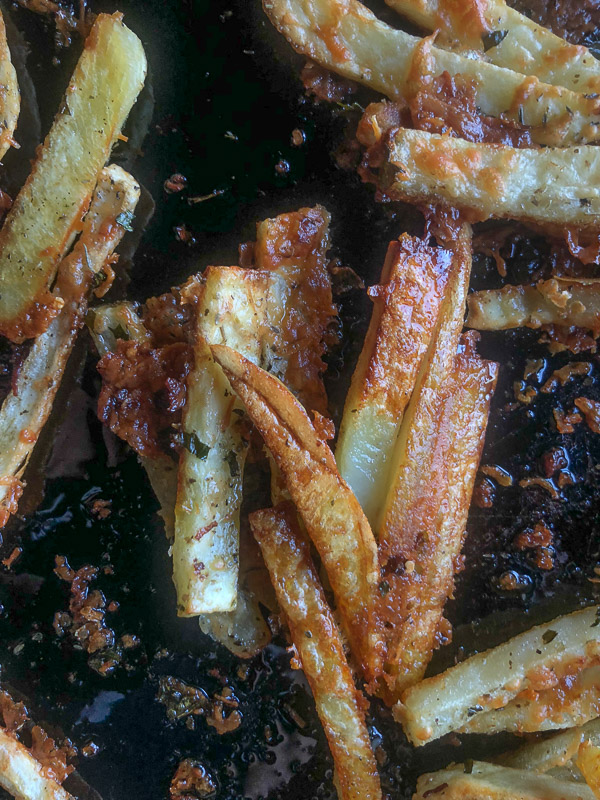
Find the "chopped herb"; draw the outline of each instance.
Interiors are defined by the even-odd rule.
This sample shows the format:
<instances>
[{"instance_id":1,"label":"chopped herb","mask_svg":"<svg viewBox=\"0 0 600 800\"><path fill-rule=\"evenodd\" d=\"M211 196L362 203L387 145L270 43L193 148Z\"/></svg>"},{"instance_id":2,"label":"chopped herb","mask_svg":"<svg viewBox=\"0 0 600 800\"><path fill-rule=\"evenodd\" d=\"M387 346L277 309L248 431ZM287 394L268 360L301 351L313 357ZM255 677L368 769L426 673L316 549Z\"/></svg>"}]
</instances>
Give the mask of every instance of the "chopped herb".
<instances>
[{"instance_id":1,"label":"chopped herb","mask_svg":"<svg viewBox=\"0 0 600 800\"><path fill-rule=\"evenodd\" d=\"M132 224L135 218L134 214L130 210L125 212L121 212L116 218L116 222L127 231L132 232L133 228Z\"/></svg>"},{"instance_id":2,"label":"chopped herb","mask_svg":"<svg viewBox=\"0 0 600 800\"><path fill-rule=\"evenodd\" d=\"M591 626L592 628L597 627L600 623L600 605L596 610L596 617L594 622Z\"/></svg>"},{"instance_id":3,"label":"chopped herb","mask_svg":"<svg viewBox=\"0 0 600 800\"><path fill-rule=\"evenodd\" d=\"M579 202L582 207L589 207L591 204L591 200L588 198L581 198L580 197Z\"/></svg>"},{"instance_id":4,"label":"chopped herb","mask_svg":"<svg viewBox=\"0 0 600 800\"><path fill-rule=\"evenodd\" d=\"M232 478L239 476L240 472L236 454L233 450L229 451L225 459L229 465L230 473Z\"/></svg>"},{"instance_id":5,"label":"chopped herb","mask_svg":"<svg viewBox=\"0 0 600 800\"><path fill-rule=\"evenodd\" d=\"M571 107L565 106L567 113L571 116L573 116L573 111L569 108Z\"/></svg>"},{"instance_id":6,"label":"chopped herb","mask_svg":"<svg viewBox=\"0 0 600 800\"><path fill-rule=\"evenodd\" d=\"M129 336L127 331L123 327L119 322L114 328L110 328L110 332L111 332L115 339L129 340Z\"/></svg>"},{"instance_id":7,"label":"chopped herb","mask_svg":"<svg viewBox=\"0 0 600 800\"><path fill-rule=\"evenodd\" d=\"M545 111L542 118L542 125L546 127L548 119L548 115L547 111Z\"/></svg>"},{"instance_id":8,"label":"chopped herb","mask_svg":"<svg viewBox=\"0 0 600 800\"><path fill-rule=\"evenodd\" d=\"M548 644L553 641L556 637L557 636L557 632L553 630L549 629L544 633L542 637L542 641L544 644Z\"/></svg>"},{"instance_id":9,"label":"chopped herb","mask_svg":"<svg viewBox=\"0 0 600 800\"><path fill-rule=\"evenodd\" d=\"M468 708L468 716L471 717L477 713L483 710L483 708L481 705L478 705Z\"/></svg>"},{"instance_id":10,"label":"chopped herb","mask_svg":"<svg viewBox=\"0 0 600 800\"><path fill-rule=\"evenodd\" d=\"M390 586L388 582L384 580L379 585L379 590L381 595L384 596L389 592L390 588Z\"/></svg>"},{"instance_id":11,"label":"chopped herb","mask_svg":"<svg viewBox=\"0 0 600 800\"><path fill-rule=\"evenodd\" d=\"M92 283L92 288L95 289L99 288L102 284L106 281L107 277L106 273L102 270L101 270L93 274Z\"/></svg>"},{"instance_id":12,"label":"chopped herb","mask_svg":"<svg viewBox=\"0 0 600 800\"><path fill-rule=\"evenodd\" d=\"M474 763L472 759L467 759L464 763L464 773L467 774L472 774L474 765Z\"/></svg>"},{"instance_id":13,"label":"chopped herb","mask_svg":"<svg viewBox=\"0 0 600 800\"><path fill-rule=\"evenodd\" d=\"M310 630L307 630L305 633L306 638L312 638L312 634Z\"/></svg>"},{"instance_id":14,"label":"chopped herb","mask_svg":"<svg viewBox=\"0 0 600 800\"><path fill-rule=\"evenodd\" d=\"M482 36L482 41L485 53L492 48L497 46L505 39L508 34L509 30L498 30L487 33Z\"/></svg>"},{"instance_id":15,"label":"chopped herb","mask_svg":"<svg viewBox=\"0 0 600 800\"><path fill-rule=\"evenodd\" d=\"M190 433L182 432L182 444L190 453L201 460L205 460L210 450L209 446L201 441L195 433Z\"/></svg>"},{"instance_id":16,"label":"chopped herb","mask_svg":"<svg viewBox=\"0 0 600 800\"><path fill-rule=\"evenodd\" d=\"M518 115L519 119L519 123L524 126L524 114L523 107L519 105Z\"/></svg>"},{"instance_id":17,"label":"chopped herb","mask_svg":"<svg viewBox=\"0 0 600 800\"><path fill-rule=\"evenodd\" d=\"M354 102L349 104L341 101L337 101L336 104L339 108L346 112L357 111L363 113L365 109L357 102Z\"/></svg>"}]
</instances>

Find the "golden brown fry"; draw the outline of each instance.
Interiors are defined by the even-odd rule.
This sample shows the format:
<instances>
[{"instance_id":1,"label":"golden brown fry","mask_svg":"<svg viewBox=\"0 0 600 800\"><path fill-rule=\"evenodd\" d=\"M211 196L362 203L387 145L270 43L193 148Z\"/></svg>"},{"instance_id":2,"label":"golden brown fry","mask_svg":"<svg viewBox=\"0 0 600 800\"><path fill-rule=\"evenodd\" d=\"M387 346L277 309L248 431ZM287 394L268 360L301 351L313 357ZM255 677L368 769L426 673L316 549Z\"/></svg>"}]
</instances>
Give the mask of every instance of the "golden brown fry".
<instances>
[{"instance_id":1,"label":"golden brown fry","mask_svg":"<svg viewBox=\"0 0 600 800\"><path fill-rule=\"evenodd\" d=\"M17 123L20 107L20 94L17 79L16 72L12 63L6 37L6 32L4 20L0 11L0 85L1 89L0 94L0 160L4 156L10 146L15 144L13 137Z\"/></svg>"},{"instance_id":2,"label":"golden brown fry","mask_svg":"<svg viewBox=\"0 0 600 800\"><path fill-rule=\"evenodd\" d=\"M259 543L275 589L279 603L287 619L292 637L302 668L311 687L320 719L326 734L335 765L341 800L374 800L381 797L381 789L375 760L364 719L365 700L355 687L333 616L328 606L310 555L308 544L297 527L295 508L290 503L249 515L252 529Z\"/></svg>"},{"instance_id":3,"label":"golden brown fry","mask_svg":"<svg viewBox=\"0 0 600 800\"><path fill-rule=\"evenodd\" d=\"M354 655L369 681L379 673L381 660L381 642L374 625L373 595L378 576L377 548L369 524L351 490L339 475L331 450L319 436L303 408L279 381L227 347L214 345L212 352L245 406L250 417L262 435L286 481L287 486L327 571L336 599L337 606Z\"/></svg>"},{"instance_id":4,"label":"golden brown fry","mask_svg":"<svg viewBox=\"0 0 600 800\"><path fill-rule=\"evenodd\" d=\"M596 798L600 798L600 748L589 740L585 740L580 744L576 760L577 765L584 777L587 784L593 792Z\"/></svg>"},{"instance_id":5,"label":"golden brown fry","mask_svg":"<svg viewBox=\"0 0 600 800\"><path fill-rule=\"evenodd\" d=\"M352 488L374 530L378 529L380 512L390 485L389 464L399 428L416 380L421 361L429 345L447 281L451 255L448 251L428 246L421 240L404 235L389 246L380 286L373 287L369 293L374 303L371 321L345 404L336 451L336 459L340 473Z\"/></svg>"},{"instance_id":6,"label":"golden brown fry","mask_svg":"<svg viewBox=\"0 0 600 800\"><path fill-rule=\"evenodd\" d=\"M422 679L435 647L445 605L453 590L455 568L461 551L474 482L483 446L490 402L497 376L497 365L473 355L460 354L456 357L437 431L431 443L432 450L443 463L441 474L429 483L427 474L421 475L425 491L405 513L403 521L410 517L418 519L418 535L412 546L405 547L390 556L393 568L383 577L389 589L380 602L386 618L396 623L388 633L387 671L391 695L397 699L402 690Z\"/></svg>"},{"instance_id":7,"label":"golden brown fry","mask_svg":"<svg viewBox=\"0 0 600 800\"><path fill-rule=\"evenodd\" d=\"M45 776L42 766L22 743L4 729L0 728L0 785L18 800L76 800L53 779Z\"/></svg>"}]
</instances>

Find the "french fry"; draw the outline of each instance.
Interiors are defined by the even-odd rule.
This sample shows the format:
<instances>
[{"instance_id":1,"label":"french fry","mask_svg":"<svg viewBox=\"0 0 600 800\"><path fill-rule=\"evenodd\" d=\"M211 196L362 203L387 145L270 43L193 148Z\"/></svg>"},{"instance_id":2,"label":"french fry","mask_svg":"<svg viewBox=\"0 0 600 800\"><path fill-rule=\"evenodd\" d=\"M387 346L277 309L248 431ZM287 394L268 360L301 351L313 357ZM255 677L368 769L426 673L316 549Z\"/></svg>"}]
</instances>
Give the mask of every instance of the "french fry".
<instances>
[{"instance_id":1,"label":"french fry","mask_svg":"<svg viewBox=\"0 0 600 800\"><path fill-rule=\"evenodd\" d=\"M591 330L597 337L600 333L600 282L558 278L553 278L533 285L507 285L498 290L484 290L472 293L468 298L468 311L467 326L480 330L501 330L516 327L524 327L538 328L544 325L555 324L567 326L575 326Z\"/></svg>"},{"instance_id":2,"label":"french fry","mask_svg":"<svg viewBox=\"0 0 600 800\"><path fill-rule=\"evenodd\" d=\"M69 248L87 210L96 182L145 79L146 61L142 46L136 36L123 25L121 14L98 16L86 43L84 51L76 67L67 90L63 107L39 152L31 172L8 214L0 233L0 332L17 342L43 332L60 309L60 299L48 292L60 261Z\"/></svg>"},{"instance_id":3,"label":"french fry","mask_svg":"<svg viewBox=\"0 0 600 800\"><path fill-rule=\"evenodd\" d=\"M53 779L45 776L42 766L22 743L12 736L4 729L0 727L0 786L19 800L76 800Z\"/></svg>"},{"instance_id":4,"label":"french fry","mask_svg":"<svg viewBox=\"0 0 600 800\"><path fill-rule=\"evenodd\" d=\"M451 259L449 251L428 246L421 240L404 235L389 245L380 284L369 291L374 304L371 321L346 400L336 450L336 459L341 476L349 484L374 530L378 530L379 516L390 483L389 464L399 428L417 377L417 373L434 329L447 280Z\"/></svg>"},{"instance_id":5,"label":"french fry","mask_svg":"<svg viewBox=\"0 0 600 800\"><path fill-rule=\"evenodd\" d=\"M345 655L333 615L328 606L310 555L308 544L299 531L294 507L290 504L250 514L252 529L263 553L281 607L287 619L292 637L302 668L312 690L320 720L325 731L334 761L341 800L374 800L382 796L376 764L364 718L364 699L356 689Z\"/></svg>"},{"instance_id":6,"label":"french fry","mask_svg":"<svg viewBox=\"0 0 600 800\"><path fill-rule=\"evenodd\" d=\"M112 165L102 170L89 211L83 223L82 233L73 250L60 264L57 287L62 303L61 311L46 331L36 338L17 376L16 390L6 397L0 410L0 528L5 525L10 515L15 513L21 489L20 480L40 433L48 418L76 337L85 317L88 298L92 290L94 281L122 239L125 229L116 221L120 214L133 214L140 194L140 187L130 175L117 166Z\"/></svg>"},{"instance_id":7,"label":"french fry","mask_svg":"<svg viewBox=\"0 0 600 800\"><path fill-rule=\"evenodd\" d=\"M406 565L401 573L384 574L389 590L380 601L388 610L387 617L398 622L389 630L388 641L387 670L390 694L397 699L402 691L422 679L435 647L445 605L453 590L456 564L461 551L473 487L484 441L490 403L497 377L498 365L484 361L473 355L459 354L455 359L433 447L443 461L443 471L429 483L425 474L422 479L425 492L404 514L417 519L419 531L413 545L403 546L395 556Z\"/></svg>"},{"instance_id":8,"label":"french fry","mask_svg":"<svg viewBox=\"0 0 600 800\"><path fill-rule=\"evenodd\" d=\"M271 21L297 51L344 77L357 81L393 99L405 96L410 92L409 79L414 56L422 40L385 25L357 0L263 0L263 6ZM598 127L600 106L597 97L587 97L582 93L542 83L536 79L482 60L473 59L432 46L428 51L427 66L430 75L440 75L446 71L453 76L460 74L473 82L476 104L483 114L498 117L507 116L532 128L532 137L540 143L548 144L548 134L555 126L560 128L562 145L596 141L600 136Z\"/></svg>"},{"instance_id":9,"label":"french fry","mask_svg":"<svg viewBox=\"0 0 600 800\"><path fill-rule=\"evenodd\" d=\"M593 792L596 798L600 798L600 748L587 739L580 744L576 760L577 766L583 775L587 784Z\"/></svg>"},{"instance_id":10,"label":"french fry","mask_svg":"<svg viewBox=\"0 0 600 800\"><path fill-rule=\"evenodd\" d=\"M571 44L506 4L505 0L486 0L485 4L472 1L458 5L449 0L385 0L391 8L426 30L439 30L436 44L456 50L480 51L481 57L494 64L527 75L535 76L540 82L561 86L575 92L594 93L600 91L600 64L586 47Z\"/></svg>"},{"instance_id":11,"label":"french fry","mask_svg":"<svg viewBox=\"0 0 600 800\"><path fill-rule=\"evenodd\" d=\"M4 156L10 146L15 144L14 135L18 119L20 107L20 94L15 70L11 60L11 56L6 37L6 30L4 20L0 12L0 85L3 89L0 93L0 160Z\"/></svg>"},{"instance_id":12,"label":"french fry","mask_svg":"<svg viewBox=\"0 0 600 800\"><path fill-rule=\"evenodd\" d=\"M541 772L545 772L570 765L577 754L581 743L588 740L596 745L600 745L600 719L594 719L583 725L562 731L540 741L529 742L516 750L505 754L495 760L502 765L520 769L526 769Z\"/></svg>"},{"instance_id":13,"label":"french fry","mask_svg":"<svg viewBox=\"0 0 600 800\"><path fill-rule=\"evenodd\" d=\"M432 796L440 800L594 800L594 794L585 784L561 780L527 770L519 770L478 761L453 766L438 772L422 775L419 779L413 800L422 800Z\"/></svg>"},{"instance_id":14,"label":"french fry","mask_svg":"<svg viewBox=\"0 0 600 800\"><path fill-rule=\"evenodd\" d=\"M468 142L463 139L416 130L396 127L388 137L368 110L359 130L361 142L369 147L379 142L385 142L385 169L373 179L391 198L407 200L413 203L439 204L458 208L472 221L480 221L490 218L508 218L543 225L571 226L579 230L595 230L600 222L600 192L597 185L600 178L600 153L596 147L521 149L504 145Z\"/></svg>"},{"instance_id":15,"label":"french fry","mask_svg":"<svg viewBox=\"0 0 600 800\"><path fill-rule=\"evenodd\" d=\"M547 624L537 626L490 650L475 655L440 674L427 679L405 691L395 709L395 715L402 724L410 741L418 747L451 731L472 731L476 729L475 718L505 707L517 698L524 700L557 687L561 680L596 667L600 650L600 628L598 624L598 607L592 606L555 619ZM592 687L589 692L589 711L598 706L598 691ZM538 718L537 730L548 729L543 712ZM568 695L563 704L563 710L568 702ZM567 727L569 722L554 727Z\"/></svg>"},{"instance_id":16,"label":"french fry","mask_svg":"<svg viewBox=\"0 0 600 800\"><path fill-rule=\"evenodd\" d=\"M380 636L374 626L373 603L374 588L378 578L378 562L375 541L367 520L351 490L338 473L333 455L325 442L320 438L305 411L283 384L231 349L223 346L213 346L211 350L215 360L223 369L232 386L244 404L251 419L260 432L284 477L292 498L320 555L332 586L341 619L353 653L368 679L372 679L379 673L381 656Z\"/></svg>"}]
</instances>

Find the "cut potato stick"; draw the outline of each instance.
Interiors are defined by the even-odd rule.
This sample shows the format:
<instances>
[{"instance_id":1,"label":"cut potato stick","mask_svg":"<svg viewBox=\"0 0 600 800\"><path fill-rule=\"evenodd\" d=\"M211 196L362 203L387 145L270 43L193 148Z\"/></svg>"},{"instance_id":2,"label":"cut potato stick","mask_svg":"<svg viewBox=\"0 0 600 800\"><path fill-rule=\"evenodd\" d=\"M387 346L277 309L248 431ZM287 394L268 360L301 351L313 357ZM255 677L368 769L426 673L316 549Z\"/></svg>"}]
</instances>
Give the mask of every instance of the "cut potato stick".
<instances>
[{"instance_id":1,"label":"cut potato stick","mask_svg":"<svg viewBox=\"0 0 600 800\"><path fill-rule=\"evenodd\" d=\"M434 329L447 280L451 257L448 251L428 246L421 240L404 235L389 245L380 286L373 287L369 293L374 303L371 321L345 404L336 451L336 459L341 476L350 485L373 529L377 529L379 513L389 488L389 463L403 416L415 383L421 361L428 347Z\"/></svg>"},{"instance_id":2,"label":"cut potato stick","mask_svg":"<svg viewBox=\"0 0 600 800\"><path fill-rule=\"evenodd\" d=\"M270 20L296 50L338 74L361 83L394 99L408 95L411 68L415 54L422 40L385 25L357 0L263 0L263 5ZM598 126L600 105L597 98L540 82L535 78L477 59L473 59L432 46L428 49L427 68L430 75L439 75L446 71L453 76L459 74L473 82L476 104L483 114L496 117L507 116L527 126L532 126L532 137L541 143L548 143L548 132L560 128L560 145L596 141L600 136Z\"/></svg>"},{"instance_id":3,"label":"cut potato stick","mask_svg":"<svg viewBox=\"0 0 600 800\"><path fill-rule=\"evenodd\" d=\"M142 46L136 36L123 25L121 14L98 16L86 43L84 51L76 67L66 93L62 111L57 117L39 153L29 177L16 199L0 232L0 332L17 342L41 333L60 309L60 301L48 291L60 261L70 245L88 208L96 182L145 79L146 61Z\"/></svg>"},{"instance_id":4,"label":"cut potato stick","mask_svg":"<svg viewBox=\"0 0 600 800\"><path fill-rule=\"evenodd\" d=\"M0 159L2 159L10 146L15 145L14 136L20 109L20 95L15 68L12 63L7 41L5 23L0 11L0 142Z\"/></svg>"},{"instance_id":5,"label":"cut potato stick","mask_svg":"<svg viewBox=\"0 0 600 800\"><path fill-rule=\"evenodd\" d=\"M538 328L543 325L556 324L566 326L575 326L591 330L595 336L600 335L600 283L593 281L562 279L553 278L536 284L519 286L507 285L498 290L484 290L475 292L468 297L468 312L467 325L478 330L500 330L522 326Z\"/></svg>"},{"instance_id":6,"label":"cut potato stick","mask_svg":"<svg viewBox=\"0 0 600 800\"><path fill-rule=\"evenodd\" d=\"M433 773L422 775L419 779L413 800L423 800L428 797L433 797L437 800L594 800L594 794L585 784L561 780L527 770L520 770L477 761L458 765Z\"/></svg>"},{"instance_id":7,"label":"cut potato stick","mask_svg":"<svg viewBox=\"0 0 600 800\"><path fill-rule=\"evenodd\" d=\"M211 356L209 344L225 343L240 350L248 359L259 362L262 351L262 334L266 321L266 304L264 300L269 290L269 275L263 271L244 270L236 267L220 268L207 268L201 281L191 280L181 293L185 301L195 305L197 338L194 347L194 366L187 379L187 397L182 420L184 447L180 456L173 550L173 577L177 591L179 616L231 611L236 605L239 555L239 515L242 496L243 471L247 448L243 433L243 409L238 406L226 376Z\"/></svg>"},{"instance_id":8,"label":"cut potato stick","mask_svg":"<svg viewBox=\"0 0 600 800\"><path fill-rule=\"evenodd\" d=\"M424 29L430 31L438 30L437 45L457 50L481 50L481 56L491 63L527 75L534 76L543 83L561 86L574 92L595 93L600 91L600 64L586 47L571 44L512 8L503 0L487 0L483 4L474 0L458 5L451 0L385 0L390 7Z\"/></svg>"},{"instance_id":9,"label":"cut potato stick","mask_svg":"<svg viewBox=\"0 0 600 800\"><path fill-rule=\"evenodd\" d=\"M12 736L4 729L0 727L0 786L19 800L74 800L74 798L53 779L46 777L42 766L22 743Z\"/></svg>"},{"instance_id":10,"label":"cut potato stick","mask_svg":"<svg viewBox=\"0 0 600 800\"><path fill-rule=\"evenodd\" d=\"M10 515L15 513L21 485L19 480L49 415L77 334L83 323L87 309L87 301L95 279L114 252L126 230L116 221L120 214L133 214L140 194L140 187L131 176L113 164L102 171L89 212L84 220L82 233L73 250L60 265L57 286L63 304L59 315L51 322L50 327L35 340L16 378L16 389L7 396L0 410L0 528L5 525Z\"/></svg>"},{"instance_id":11,"label":"cut potato stick","mask_svg":"<svg viewBox=\"0 0 600 800\"><path fill-rule=\"evenodd\" d=\"M108 353L116 351L116 343L118 339L124 339L141 342L149 341L151 337L137 313L134 304L125 301L117 303L102 305L89 312L86 321L98 352L101 357Z\"/></svg>"},{"instance_id":12,"label":"cut potato stick","mask_svg":"<svg viewBox=\"0 0 600 800\"><path fill-rule=\"evenodd\" d=\"M441 626L444 607L453 590L455 569L461 552L474 483L484 442L490 403L497 377L498 365L480 359L476 356L461 354L456 357L448 385L434 446L445 464L440 478L427 485L426 476L422 477L428 490L409 511L419 520L419 533L412 550L402 550L400 555L406 565L402 574L385 576L390 588L380 602L390 609L388 616L399 620L389 633L387 664L391 694L397 700L401 691L422 679L436 645L436 638Z\"/></svg>"},{"instance_id":13,"label":"cut potato stick","mask_svg":"<svg viewBox=\"0 0 600 800\"><path fill-rule=\"evenodd\" d=\"M395 708L395 713L411 742L419 746L449 732L467 728L470 721L480 714L506 706L518 696L524 698L527 692L537 693L549 687L556 687L561 679L597 663L600 646L600 628L598 624L598 607L592 606L531 629L490 650L475 655L438 675L427 679L403 692L402 701Z\"/></svg>"},{"instance_id":14,"label":"cut potato stick","mask_svg":"<svg viewBox=\"0 0 600 800\"><path fill-rule=\"evenodd\" d=\"M375 178L379 186L392 198L418 203L450 205L459 209L472 221L480 221L490 218L508 218L544 225L572 226L581 230L596 230L600 222L600 151L596 147L520 149L504 145L468 142L459 138L403 128L394 129L389 138L380 128L374 116L370 118L368 110L360 129L361 142L368 146L385 139L389 169L382 170L383 179Z\"/></svg>"},{"instance_id":15,"label":"cut potato stick","mask_svg":"<svg viewBox=\"0 0 600 800\"><path fill-rule=\"evenodd\" d=\"M568 729L540 741L536 741L526 744L515 751L503 755L497 761L503 765L519 769L534 770L538 772L544 772L569 765L577 755L580 744L587 739L596 745L600 745L600 719L594 719L584 725Z\"/></svg>"},{"instance_id":16,"label":"cut potato stick","mask_svg":"<svg viewBox=\"0 0 600 800\"><path fill-rule=\"evenodd\" d=\"M374 588L378 578L378 562L375 541L367 520L351 490L338 473L333 455L326 442L321 439L303 408L279 381L227 347L215 346L211 351L244 404L251 419L263 437L285 479L290 494L320 555L333 589L339 613L353 653L368 679L373 679L380 671L381 651L380 637L374 626L373 605Z\"/></svg>"},{"instance_id":17,"label":"cut potato stick","mask_svg":"<svg viewBox=\"0 0 600 800\"><path fill-rule=\"evenodd\" d=\"M341 800L374 800L382 796L376 764L364 718L364 699L356 689L345 655L333 615L329 608L310 556L309 547L299 530L294 507L290 504L250 514L250 520L253 532L261 547L281 608L286 616L299 660L313 693L319 717L325 731L334 761Z\"/></svg>"},{"instance_id":18,"label":"cut potato stick","mask_svg":"<svg viewBox=\"0 0 600 800\"><path fill-rule=\"evenodd\" d=\"M596 798L600 798L600 748L589 740L585 740L580 744L576 760L576 764L583 775L586 783L592 790Z\"/></svg>"}]
</instances>

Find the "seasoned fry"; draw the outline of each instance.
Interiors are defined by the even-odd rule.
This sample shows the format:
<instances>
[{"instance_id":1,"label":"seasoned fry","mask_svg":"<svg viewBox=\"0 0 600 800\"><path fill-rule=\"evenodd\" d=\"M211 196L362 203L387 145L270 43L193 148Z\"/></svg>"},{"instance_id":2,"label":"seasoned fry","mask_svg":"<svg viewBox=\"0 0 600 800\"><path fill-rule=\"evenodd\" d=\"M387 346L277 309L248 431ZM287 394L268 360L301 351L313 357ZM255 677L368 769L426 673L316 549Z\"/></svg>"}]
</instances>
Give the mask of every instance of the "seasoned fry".
<instances>
[{"instance_id":1,"label":"seasoned fry","mask_svg":"<svg viewBox=\"0 0 600 800\"><path fill-rule=\"evenodd\" d=\"M142 46L136 36L123 25L120 14L98 16L89 36L66 93L63 110L56 118L24 186L17 197L0 232L0 332L17 342L42 333L61 308L60 299L48 291L60 261L68 249L88 208L96 182L145 79L146 62Z\"/></svg>"},{"instance_id":2,"label":"seasoned fry","mask_svg":"<svg viewBox=\"0 0 600 800\"><path fill-rule=\"evenodd\" d=\"M448 251L428 246L421 240L404 235L389 246L380 286L373 287L369 293L374 303L372 318L346 400L336 451L336 459L341 476L349 484L374 530L378 530L379 516L390 482L389 463L402 419L416 380L418 370L431 338L446 285L451 258Z\"/></svg>"},{"instance_id":3,"label":"seasoned fry","mask_svg":"<svg viewBox=\"0 0 600 800\"><path fill-rule=\"evenodd\" d=\"M519 770L477 761L458 765L433 773L422 775L419 779L413 800L423 800L428 797L433 797L438 800L594 800L594 793L584 784L563 780L526 770Z\"/></svg>"},{"instance_id":4,"label":"seasoned fry","mask_svg":"<svg viewBox=\"0 0 600 800\"><path fill-rule=\"evenodd\" d=\"M102 171L89 211L83 223L83 231L73 250L60 264L57 289L63 303L60 313L51 323L49 328L35 340L18 374L15 391L7 396L0 410L0 528L5 525L10 515L15 513L21 487L20 480L40 433L48 418L77 334L83 323L87 309L87 302L95 280L123 237L125 229L116 221L120 214L133 214L140 194L139 186L130 175L113 164Z\"/></svg>"},{"instance_id":5,"label":"seasoned fry","mask_svg":"<svg viewBox=\"0 0 600 800\"><path fill-rule=\"evenodd\" d=\"M513 768L534 770L538 772L544 772L569 765L578 752L579 746L582 742L588 740L595 744L600 746L600 719L595 719L581 726L571 728L551 736L543 740L527 743L515 751L508 753L497 759L499 763Z\"/></svg>"},{"instance_id":6,"label":"seasoned fry","mask_svg":"<svg viewBox=\"0 0 600 800\"><path fill-rule=\"evenodd\" d=\"M308 544L299 531L293 506L289 504L251 514L250 519L253 532L259 543L281 607L287 619L294 644L302 667L313 693L319 716L326 734L334 761L341 800L374 800L382 796L376 764L364 719L364 699L356 690L333 615L328 606L310 555Z\"/></svg>"},{"instance_id":7,"label":"seasoned fry","mask_svg":"<svg viewBox=\"0 0 600 800\"><path fill-rule=\"evenodd\" d=\"M516 699L525 702L530 698L557 687L562 679L569 684L569 677L582 671L589 672L598 663L600 648L600 628L598 624L598 607L593 606L555 619L547 624L537 626L490 650L477 654L436 676L427 679L404 692L395 712L411 742L420 745L456 730L475 730L477 716L495 713L492 709L501 709ZM538 718L537 730L547 728L543 715ZM594 688L590 687L589 710L592 710ZM563 699L563 707L569 702L568 692ZM599 694L595 688L595 702L597 707ZM568 722L553 727L567 727Z\"/></svg>"},{"instance_id":8,"label":"seasoned fry","mask_svg":"<svg viewBox=\"0 0 600 800\"><path fill-rule=\"evenodd\" d=\"M441 204L458 208L472 221L480 221L490 218L508 218L544 225L572 226L581 230L595 230L600 223L600 153L597 147L583 146L572 149L547 147L539 150L514 148L506 145L468 142L464 139L403 128L395 128L388 137L368 109L359 131L361 142L368 147L384 142L386 169L373 179L391 198L406 200L414 203Z\"/></svg>"},{"instance_id":9,"label":"seasoned fry","mask_svg":"<svg viewBox=\"0 0 600 800\"><path fill-rule=\"evenodd\" d=\"M595 336L600 335L600 283L592 281L553 278L533 285L507 285L498 290L486 290L475 292L468 297L468 312L467 325L478 330L500 330L523 326L535 328L550 324L581 327L591 330Z\"/></svg>"},{"instance_id":10,"label":"seasoned fry","mask_svg":"<svg viewBox=\"0 0 600 800\"><path fill-rule=\"evenodd\" d=\"M20 110L20 94L17 79L16 72L12 63L6 37L6 30L4 20L0 11L0 85L3 89L0 93L0 159L2 159L10 146L14 144L14 134Z\"/></svg>"},{"instance_id":11,"label":"seasoned fry","mask_svg":"<svg viewBox=\"0 0 600 800\"><path fill-rule=\"evenodd\" d=\"M414 56L422 40L392 28L379 21L366 7L356 0L263 0L263 6L271 21L296 50L331 70L393 98L406 97L410 90L409 79ZM477 107L486 115L510 118L532 128L532 136L537 142L548 143L548 131L560 127L562 145L596 141L600 136L598 127L600 106L597 97L542 83L535 79L481 60L473 59L432 46L428 51L427 68L430 75L440 75L445 71L454 76L459 74L473 81Z\"/></svg>"},{"instance_id":12,"label":"seasoned fry","mask_svg":"<svg viewBox=\"0 0 600 800\"><path fill-rule=\"evenodd\" d=\"M262 435L284 477L293 500L320 555L332 586L340 615L354 655L370 681L380 670L381 647L373 616L373 591L378 578L377 550L372 532L356 499L337 471L334 458L328 446L319 436L303 408L279 381L227 347L213 346L211 351L244 404L251 419Z\"/></svg>"},{"instance_id":13,"label":"seasoned fry","mask_svg":"<svg viewBox=\"0 0 600 800\"><path fill-rule=\"evenodd\" d=\"M422 679L435 647L437 633L440 629L444 607L453 590L456 563L461 551L474 482L483 446L491 396L495 387L498 365L481 360L477 356L462 354L456 357L433 448L444 464L440 476L427 483L427 475L422 476L424 492L409 510L412 517L418 519L418 535L413 545L404 546L394 555L402 563L411 565L401 574L383 574L389 589L380 602L388 610L386 617L399 620L389 633L387 669L391 694L397 699L402 690Z\"/></svg>"},{"instance_id":14,"label":"seasoned fry","mask_svg":"<svg viewBox=\"0 0 600 800\"><path fill-rule=\"evenodd\" d=\"M26 747L4 729L0 727L0 786L19 800L74 800L74 798L53 779L45 776L41 764L34 758Z\"/></svg>"},{"instance_id":15,"label":"seasoned fry","mask_svg":"<svg viewBox=\"0 0 600 800\"><path fill-rule=\"evenodd\" d=\"M572 45L506 4L505 0L487 0L483 3L472 0L459 5L451 0L385 0L390 7L424 29L429 31L440 30L436 42L439 46L459 50L478 50L490 63L527 75L535 76L541 82L564 87L575 92L594 93L600 91L600 64L586 47Z\"/></svg>"},{"instance_id":16,"label":"seasoned fry","mask_svg":"<svg viewBox=\"0 0 600 800\"><path fill-rule=\"evenodd\" d=\"M596 798L600 798L600 747L593 744L589 740L585 740L580 744L576 760L577 765L584 777L587 784L592 790Z\"/></svg>"}]
</instances>

